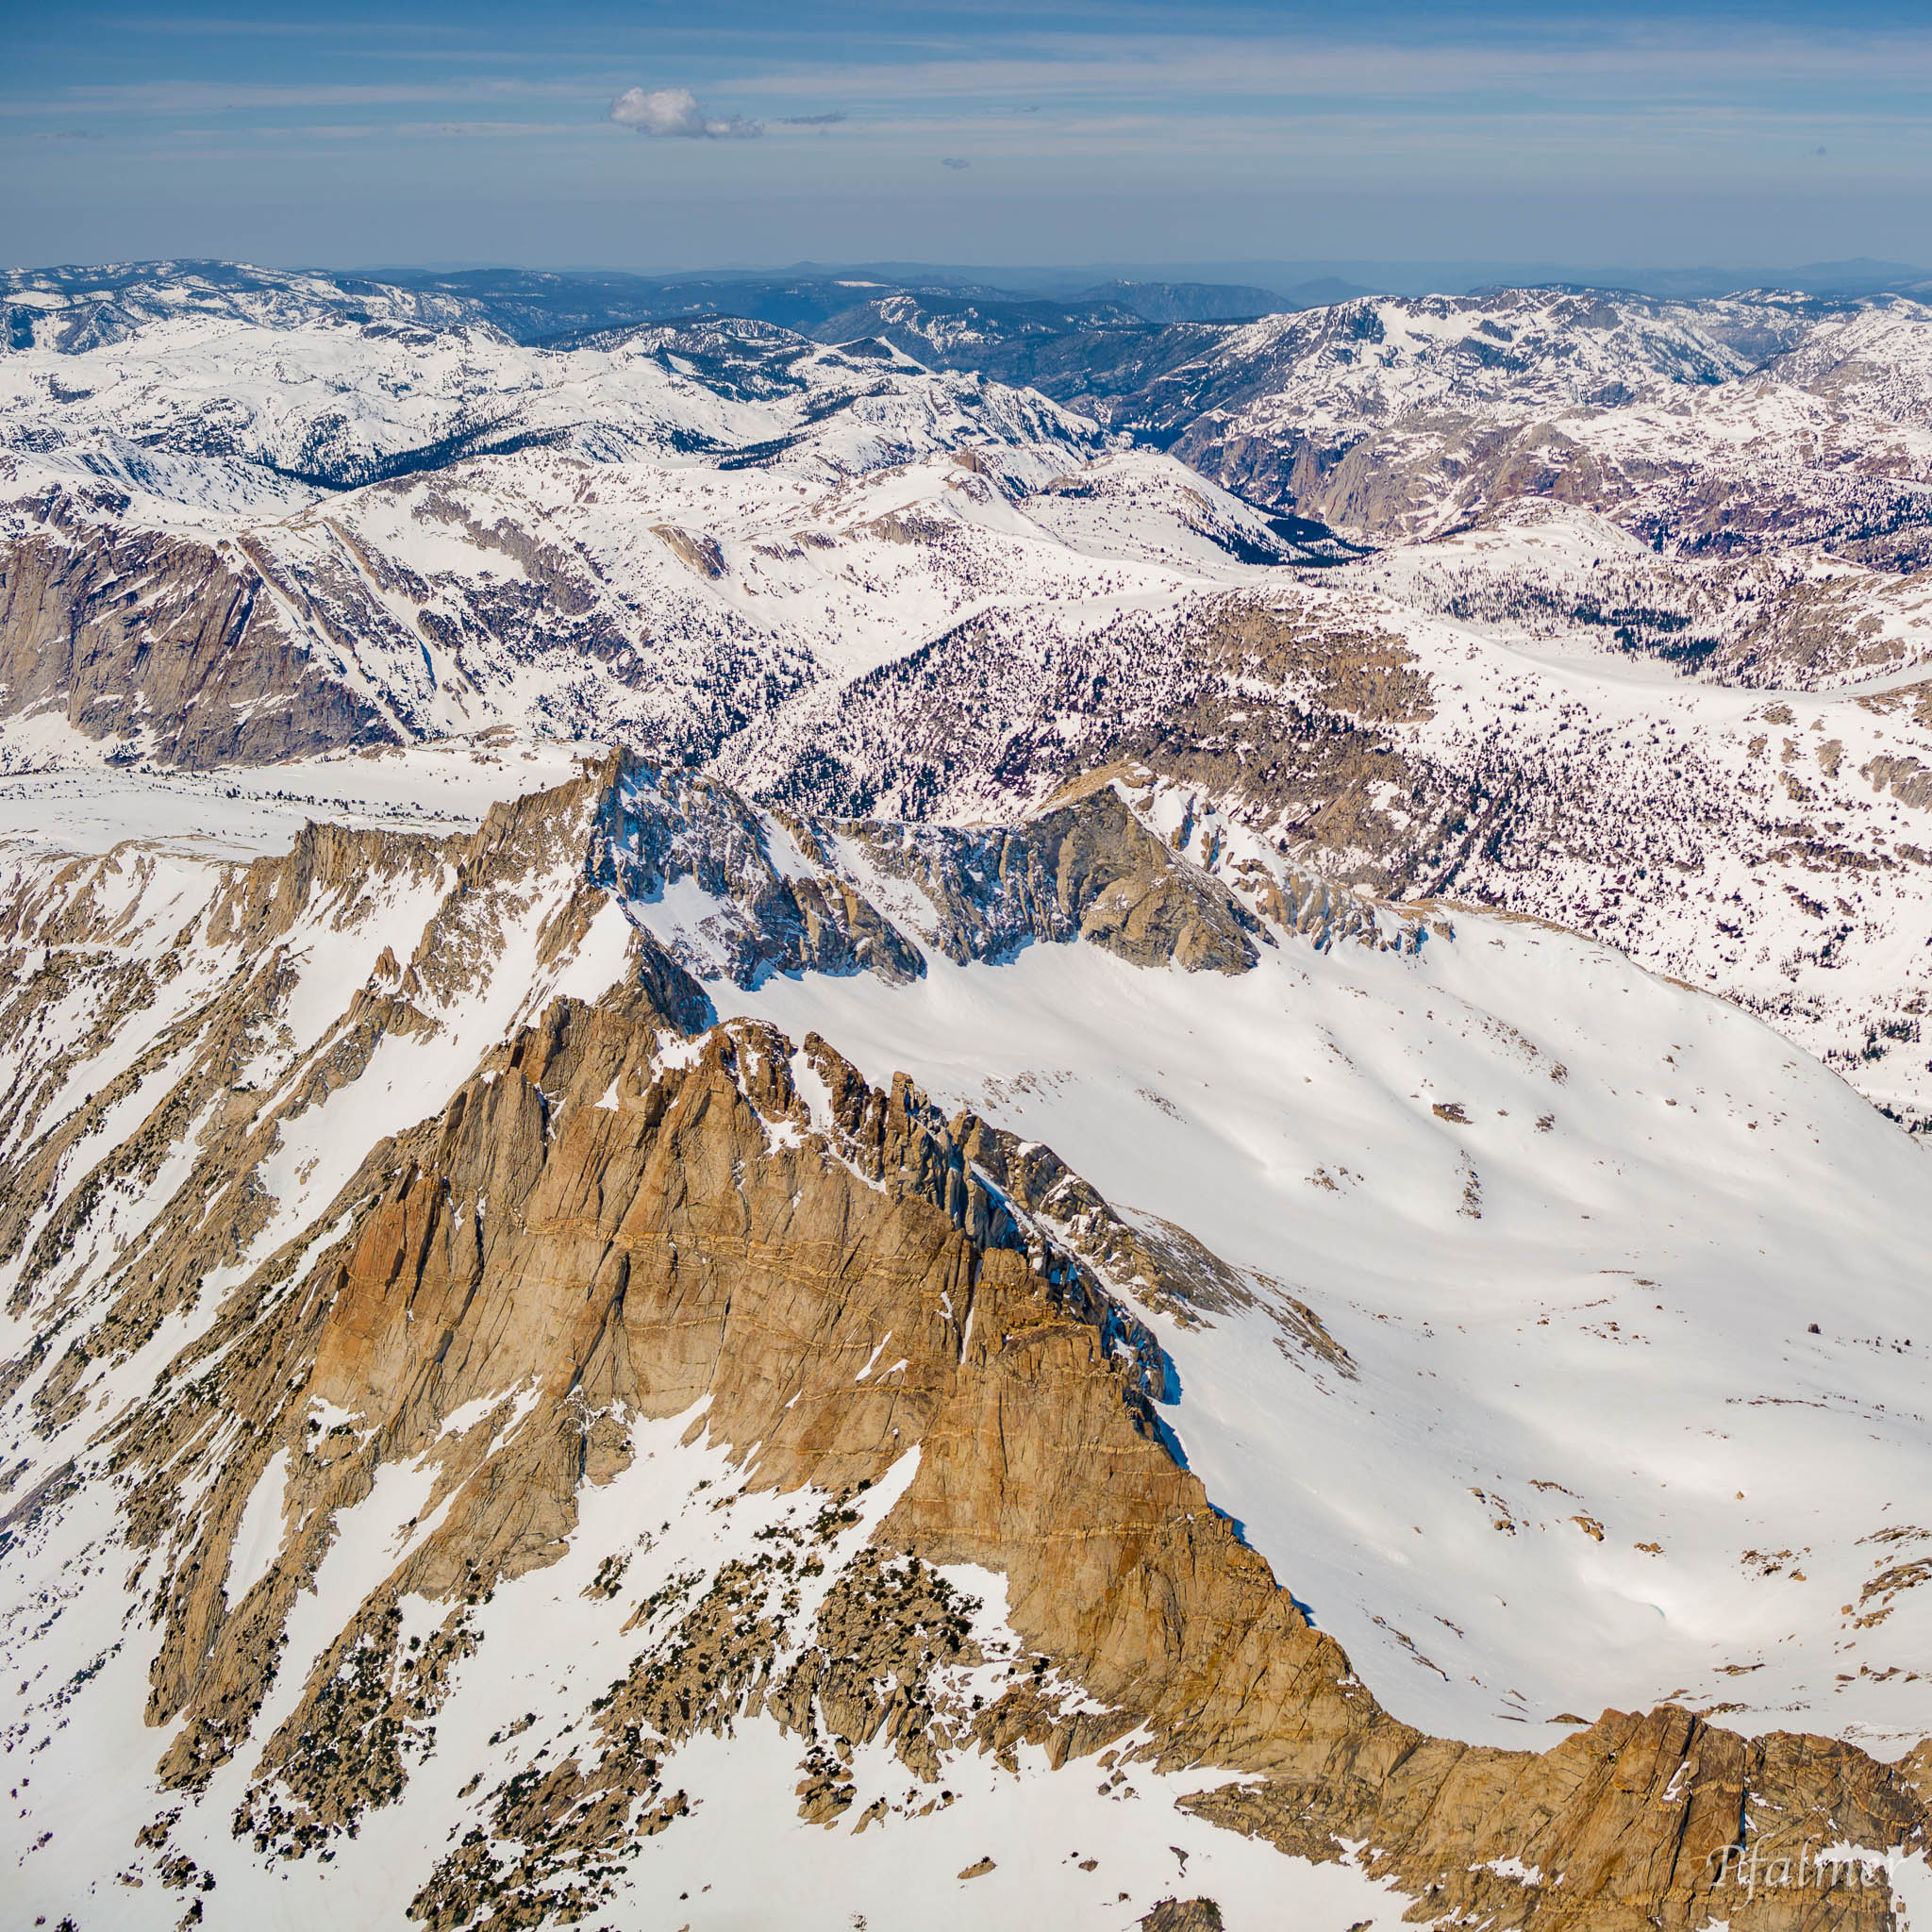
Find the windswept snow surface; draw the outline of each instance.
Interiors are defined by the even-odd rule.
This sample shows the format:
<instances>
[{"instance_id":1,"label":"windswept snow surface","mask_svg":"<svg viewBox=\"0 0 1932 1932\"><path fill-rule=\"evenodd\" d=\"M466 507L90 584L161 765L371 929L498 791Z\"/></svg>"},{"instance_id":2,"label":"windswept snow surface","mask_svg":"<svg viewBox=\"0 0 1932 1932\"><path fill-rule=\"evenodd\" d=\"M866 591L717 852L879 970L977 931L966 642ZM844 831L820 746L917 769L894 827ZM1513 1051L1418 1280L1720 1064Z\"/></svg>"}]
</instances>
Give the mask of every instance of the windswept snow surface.
<instances>
[{"instance_id":1,"label":"windswept snow surface","mask_svg":"<svg viewBox=\"0 0 1932 1932\"><path fill-rule=\"evenodd\" d=\"M1932 1237L1928 1155L1827 1071L1738 1009L1642 971L1613 951L1531 923L1463 915L1416 953L1285 941L1241 977L1139 970L1090 946L1032 946L1005 966L929 964L922 981L887 991L867 979L772 979L753 996L712 989L799 1036L814 1025L879 1082L904 1068L937 1096L1046 1143L1111 1199L1179 1224L1256 1280L1255 1305L1191 1328L1148 1313L1179 1374L1170 1423L1194 1472L1398 1716L1475 1741L1548 1744L1570 1719L1678 1698L1742 1728L1823 1730L1894 1754L1932 1728L1932 1600L1866 1587L1932 1541L1924 1518L1932 1464L1924 1358L1932 1349L1923 1259ZM1351 1375L1302 1349L1274 1311L1287 1293L1310 1304L1357 1365Z\"/></svg>"},{"instance_id":2,"label":"windswept snow surface","mask_svg":"<svg viewBox=\"0 0 1932 1932\"><path fill-rule=\"evenodd\" d=\"M13 841L25 849L98 853L126 840L209 858L249 858L286 852L304 824L320 821L441 834L475 829L494 804L559 784L575 775L579 760L602 749L595 743L510 741L499 736L325 755L270 766L240 766L206 772L147 766L104 767L95 760L9 772L0 758L0 853Z\"/></svg>"},{"instance_id":3,"label":"windswept snow surface","mask_svg":"<svg viewBox=\"0 0 1932 1932\"><path fill-rule=\"evenodd\" d=\"M1176 1810L1175 1798L1225 1781L1225 1772L1161 1774L1145 1765L1097 1782L1088 1763L1055 1773L1038 1749L1021 1746L1015 1774L976 1754L947 1762L944 1801L876 1831L830 1830L797 1818L798 1742L760 1717L722 1737L700 1733L676 1752L675 1775L691 1808L675 1831L640 1839L617 1899L581 1923L620 1932L660 1926L734 1932L782 1924L805 1932L848 1932L858 1918L890 1932L916 1924L951 1932L1045 1921L1127 1927L1161 1898L1205 1892L1218 1899L1229 1932L1267 1932L1289 1907L1303 1925L1395 1932L1407 1903L1342 1862L1315 1866ZM229 1761L175 1825L172 1843L220 1880L202 1899L209 1928L397 1924L411 1890L447 1850L446 1821L482 1815L488 1800L470 1798L546 1746L562 1758L597 1688L626 1671L641 1641L633 1616L653 1594L674 1618L691 1579L757 1552L772 1524L808 1523L827 1499L815 1491L745 1492L742 1472L704 1437L703 1407L665 1421L630 1423L631 1467L607 1485L583 1491L581 1518L561 1560L504 1584L470 1618L477 1650L461 1667L404 1803L373 1808L325 1859L258 1861L239 1851L228 1822L249 1785L254 1751ZM17 1618L0 1625L0 1654L36 1666L24 1716L49 1740L29 1754L34 1820L47 1837L23 1847L9 1894L21 1913L69 1911L75 1872L112 1872L155 1807L182 1804L127 1767L151 1762L169 1740L138 1724L150 1636L144 1624L123 1627L121 1596L103 1591L60 1601L52 1642L21 1643ZM388 1467L366 1500L341 1519L337 1540L291 1617L287 1659L252 1735L266 1738L292 1706L314 1657L429 1525L415 1523L433 1473ZM980 1605L972 1628L988 1659L965 1674L992 1695L1024 1646L1006 1622L1003 1578L957 1565L946 1576ZM912 1479L916 1449L867 1495L804 1604L808 1621L843 1559L863 1545ZM105 1490L59 1524L42 1560L62 1557L77 1577L101 1544L113 1504ZM150 1880L142 1888L92 1890L127 1932L175 1926L183 1898ZM854 1819L877 1797L904 1799L911 1775L882 1737L856 1754ZM629 1548L621 1593L592 1589L602 1551ZM73 1699L60 1678L87 1671L88 1699L74 1724L42 1718ZM404 1616L431 1631L447 1608L408 1598Z\"/></svg>"}]
</instances>

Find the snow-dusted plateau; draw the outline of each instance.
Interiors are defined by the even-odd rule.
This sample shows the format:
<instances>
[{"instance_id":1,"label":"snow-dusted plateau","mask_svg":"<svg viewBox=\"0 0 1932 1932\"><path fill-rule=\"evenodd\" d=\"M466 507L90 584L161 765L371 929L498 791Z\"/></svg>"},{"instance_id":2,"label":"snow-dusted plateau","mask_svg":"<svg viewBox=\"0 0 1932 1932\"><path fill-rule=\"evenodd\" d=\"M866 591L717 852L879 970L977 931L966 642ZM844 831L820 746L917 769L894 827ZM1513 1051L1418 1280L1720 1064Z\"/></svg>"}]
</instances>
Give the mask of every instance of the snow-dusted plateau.
<instances>
[{"instance_id":1,"label":"snow-dusted plateau","mask_svg":"<svg viewBox=\"0 0 1932 1932\"><path fill-rule=\"evenodd\" d=\"M1254 320L1151 321L1178 295L1051 307L849 277L766 290L779 321L724 314L717 288L632 320L592 288L455 292L193 263L0 276L0 1856L10 1924L105 1927L1059 1928L1932 1929L1932 308L1761 291L1699 302L1563 289L1353 302Z\"/></svg>"}]
</instances>

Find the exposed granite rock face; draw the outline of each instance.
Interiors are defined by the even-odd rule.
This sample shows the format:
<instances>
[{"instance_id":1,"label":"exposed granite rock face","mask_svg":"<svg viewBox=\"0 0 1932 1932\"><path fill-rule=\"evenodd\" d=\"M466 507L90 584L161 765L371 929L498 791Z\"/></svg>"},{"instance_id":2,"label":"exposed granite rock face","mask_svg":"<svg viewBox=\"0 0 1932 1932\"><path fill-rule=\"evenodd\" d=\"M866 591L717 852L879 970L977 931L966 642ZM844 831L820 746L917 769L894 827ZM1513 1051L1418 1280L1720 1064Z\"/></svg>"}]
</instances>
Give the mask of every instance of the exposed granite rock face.
<instances>
[{"instance_id":1,"label":"exposed granite rock face","mask_svg":"<svg viewBox=\"0 0 1932 1932\"><path fill-rule=\"evenodd\" d=\"M1162 1901L1138 1922L1143 1932L1223 1932L1224 1921L1217 1904L1210 1898L1198 1897L1183 1901L1175 1899Z\"/></svg>"},{"instance_id":2,"label":"exposed granite rock face","mask_svg":"<svg viewBox=\"0 0 1932 1932\"><path fill-rule=\"evenodd\" d=\"M1890 791L1892 796L1906 805L1922 808L1932 808L1932 769L1916 758L1880 755L1860 768L1860 774L1868 779L1875 791Z\"/></svg>"},{"instance_id":3,"label":"exposed granite rock face","mask_svg":"<svg viewBox=\"0 0 1932 1932\"><path fill-rule=\"evenodd\" d=\"M397 741L392 724L323 667L285 627L260 572L235 547L67 517L59 499L48 500L41 531L0 544L0 716L55 711L76 732L168 763L199 766L233 761L259 764L348 744Z\"/></svg>"},{"instance_id":4,"label":"exposed granite rock face","mask_svg":"<svg viewBox=\"0 0 1932 1932\"><path fill-rule=\"evenodd\" d=\"M31 1247L16 1299L58 1274L70 1240L107 1191L148 1184L191 1123L213 1108L222 1131L203 1134L202 1194L225 1201L225 1239L244 1247L263 1213L242 1184L284 1120L358 1076L384 1036L435 1036L464 1000L487 989L511 936L527 924L539 966L569 957L613 895L649 916L669 890L694 888L705 909L699 947L634 939L630 968L681 1029L707 1024L712 1008L691 971L750 980L768 971L874 972L891 983L925 970L919 948L862 893L861 883L899 886L900 917L927 943L960 958L996 957L1024 943L1091 941L1136 961L1241 971L1264 927L1226 887L1170 850L1106 788L1016 828L988 831L865 825L840 829L757 810L713 781L660 773L619 752L567 786L495 808L476 834L446 839L311 824L281 858L194 869L198 897L171 903L166 941L139 932L137 910L162 894L160 859L132 843L103 858L48 859L19 871L0 915L0 955L16 985L0 1010L0 1039L25 1052L50 1002L78 1002L93 1018L78 1038L37 1054L36 1078L15 1085L0 1125L17 1165L0 1212L0 1261ZM295 972L286 949L373 931L401 904L419 908L393 945L372 944L366 981L341 989L347 1009L315 1045L288 1095L238 1083L265 1042L283 1039ZM42 1111L103 1041L171 986L185 1003L135 1058L69 1117L42 1130ZM167 1100L144 1139L123 1145L43 1224L67 1165L113 1110L168 1072ZM142 1333L172 1306L143 1291ZM52 1347L58 1321L41 1326L36 1347Z\"/></svg>"},{"instance_id":5,"label":"exposed granite rock face","mask_svg":"<svg viewBox=\"0 0 1932 1932\"><path fill-rule=\"evenodd\" d=\"M9 1182L0 1200L0 1265L13 1265L12 1313L35 1312L31 1345L0 1368L0 1389L39 1377L31 1401L44 1427L57 1426L80 1411L82 1384L147 1345L167 1317L193 1307L207 1279L229 1276L269 1224L273 1199L258 1174L301 1120L362 1077L385 1040L438 1038L460 1024L463 1003L490 991L509 935L528 925L540 967L574 955L601 897L580 876L598 780L591 777L494 808L477 833L448 839L311 824L283 858L196 869L194 897L170 898L157 856L131 844L99 859L49 860L11 896L0 926L0 953L18 987L0 1013L0 1041L34 1073L14 1084L2 1118ZM291 1031L299 957L322 940L374 968L322 995L342 1003L317 1034L299 1041ZM710 1003L667 957L640 938L631 968L680 1026L706 1024ZM141 1049L77 1104L59 1098L106 1041L133 1025L142 1033ZM35 1048L45 1012L57 1003L89 1016L77 1039L53 1053ZM399 905L415 908L418 936L402 961L373 937ZM92 1227L130 1197L142 1211L121 1209L107 1270L91 1269ZM107 1122L132 1106L141 1109L138 1132L92 1147ZM187 1176L155 1191L187 1154ZM152 1007L158 1024L141 1029L135 1017Z\"/></svg>"},{"instance_id":6,"label":"exposed granite rock face","mask_svg":"<svg viewBox=\"0 0 1932 1932\"><path fill-rule=\"evenodd\" d=\"M1244 972L1254 964L1260 924L1224 886L1176 858L1109 790L1095 790L1076 803L1042 812L1018 825L985 830L905 825L853 828L867 857L879 872L915 884L936 909L927 937L954 960L999 958L1029 941L1084 939L1139 966L1173 959L1188 971Z\"/></svg>"},{"instance_id":7,"label":"exposed granite rock face","mask_svg":"<svg viewBox=\"0 0 1932 1932\"><path fill-rule=\"evenodd\" d=\"M712 904L685 923L671 947L692 970L751 986L770 971L872 972L895 984L925 971L918 947L873 901L890 892L896 918L926 944L956 962L1003 959L1026 943L1090 941L1139 966L1174 960L1189 971L1243 972L1254 964L1264 926L1228 888L1174 853L1105 786L1013 826L983 828L812 821L777 807L763 813L716 780L655 768L620 755L608 767L587 870L594 884L637 906L645 921L687 882Z\"/></svg>"},{"instance_id":8,"label":"exposed granite rock face","mask_svg":"<svg viewBox=\"0 0 1932 1932\"><path fill-rule=\"evenodd\" d=\"M1297 1782L1230 1786L1189 1802L1191 1808L1312 1857L1358 1826L1376 1848L1373 1868L1401 1874L1429 1920L1629 1932L1647 1926L1700 1927L1714 1919L1743 1928L1890 1925L1890 1904L1849 1863L1835 1875L1796 1880L1801 1850L1837 1843L1879 1844L1915 1834L1911 1787L1894 1772L1872 1765L1854 1772L1831 1740L1781 1734L1747 1740L1667 1706L1646 1715L1612 1712L1541 1757L1421 1740L1383 1772L1378 1791L1345 1827L1328 1808L1338 1796ZM1749 1895L1739 1855L1761 1872L1786 1870Z\"/></svg>"},{"instance_id":9,"label":"exposed granite rock face","mask_svg":"<svg viewBox=\"0 0 1932 1932\"><path fill-rule=\"evenodd\" d=\"M722 552L715 539L705 535L694 535L672 525L653 525L653 534L658 537L673 553L702 576L712 579L724 576L726 568Z\"/></svg>"},{"instance_id":10,"label":"exposed granite rock face","mask_svg":"<svg viewBox=\"0 0 1932 1932\"><path fill-rule=\"evenodd\" d=\"M607 767L607 782L592 835L587 873L593 883L622 899L653 903L685 881L718 904L704 919L687 962L749 986L772 971L874 972L891 984L916 977L924 970L919 952L835 868L822 839L808 826L782 817L768 822L732 790L707 778L652 767L620 757Z\"/></svg>"}]
</instances>

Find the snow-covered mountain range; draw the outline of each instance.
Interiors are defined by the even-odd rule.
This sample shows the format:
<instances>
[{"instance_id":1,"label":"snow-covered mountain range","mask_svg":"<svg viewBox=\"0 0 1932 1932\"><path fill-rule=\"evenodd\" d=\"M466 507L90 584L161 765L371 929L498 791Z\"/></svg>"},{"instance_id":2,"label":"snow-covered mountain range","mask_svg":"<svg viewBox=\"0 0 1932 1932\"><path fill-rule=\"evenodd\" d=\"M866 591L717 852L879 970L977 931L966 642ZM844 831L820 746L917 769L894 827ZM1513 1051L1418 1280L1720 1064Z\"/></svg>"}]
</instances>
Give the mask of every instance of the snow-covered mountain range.
<instances>
[{"instance_id":1,"label":"snow-covered mountain range","mask_svg":"<svg viewBox=\"0 0 1932 1932\"><path fill-rule=\"evenodd\" d=\"M0 426L0 1672L14 1895L49 1924L1137 1925L1747 1927L1930 1924L1924 1256L1932 1231L1932 587L1923 570L1932 310L1771 294L1690 303L1568 290L1370 301L1250 323L1098 321L1084 379L1059 334L974 296L858 291L866 336L828 342L754 318L654 320L540 343L436 291L149 265L11 281ZM1800 1909L1732 1868L1816 1859ZM1034 389L986 373L1025 341L1066 365Z\"/></svg>"}]
</instances>

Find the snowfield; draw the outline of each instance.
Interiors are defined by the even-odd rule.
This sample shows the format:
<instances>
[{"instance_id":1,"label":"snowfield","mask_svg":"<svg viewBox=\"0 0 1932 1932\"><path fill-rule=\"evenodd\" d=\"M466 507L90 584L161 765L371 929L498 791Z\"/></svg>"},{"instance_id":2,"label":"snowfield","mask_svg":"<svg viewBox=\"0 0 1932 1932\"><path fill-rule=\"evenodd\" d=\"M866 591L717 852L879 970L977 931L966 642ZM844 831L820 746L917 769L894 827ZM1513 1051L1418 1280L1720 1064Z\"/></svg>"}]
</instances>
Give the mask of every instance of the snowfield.
<instances>
[{"instance_id":1,"label":"snowfield","mask_svg":"<svg viewBox=\"0 0 1932 1932\"><path fill-rule=\"evenodd\" d=\"M925 978L884 994L858 980L773 980L741 1003L798 1037L816 1027L880 1083L903 1068L938 1095L1047 1144L1115 1201L1184 1227L1257 1282L1257 1307L1192 1329L1143 1309L1179 1371L1170 1421L1192 1469L1399 1714L1421 1726L1503 1744L1572 1715L1685 1697L1743 1727L1830 1730L1892 1756L1932 1729L1932 1677L1919 1672L1932 1598L1866 1627L1866 1586L1929 1534L1918 1522L1932 1444L1923 1391L1926 1306L1917 1259L1932 1228L1924 1152L1763 1024L1558 930L1457 913L1453 941L1432 937L1415 953L1284 943L1241 978L1136 969L1090 948L1033 947L1000 968L930 961ZM1277 1315L1283 1291L1310 1304L1357 1365L1346 1374L1294 1349Z\"/></svg>"},{"instance_id":2,"label":"snowfield","mask_svg":"<svg viewBox=\"0 0 1932 1932\"><path fill-rule=\"evenodd\" d=\"M707 979L717 1008L829 1037L877 1084L907 1071L939 1099L1047 1144L1151 1233L1183 1229L1234 1270L1243 1293L1186 1321L1114 1283L1172 1363L1159 1404L1172 1446L1395 1715L1453 1738L1544 1746L1600 1711L1677 1700L1740 1729L1822 1731L1894 1758L1932 1727L1922 1521L1932 1459L1920 1356L1931 1343L1919 1261L1932 1234L1924 1150L1760 1022L1565 930L1473 912L1372 910L1366 926L1274 930L1246 974L1136 967L1087 944L1029 945L995 963L953 964L926 943L921 977L891 987L867 973ZM1265 1926L1289 1900L1315 1924L1397 1924L1386 1895L1346 1867L1306 1867L1172 1809L1202 1778L1136 1773L1128 1789L1044 1766L961 1762L942 1810L874 1837L786 1824L790 1751L767 1722L679 1754L695 1829L650 1840L608 1924L678 1911L692 1926L755 1923L793 1890L837 1900L795 1924L901 1923L893 1902L914 1887L924 1922L973 1925L1039 1896L1124 1916L1199 1877L1233 1926ZM210 1906L295 1927L383 1905L423 1877L459 1792L508 1733L563 1743L582 1700L625 1655L618 1604L585 1589L605 1552L661 1516L625 1596L754 1546L758 1524L817 1510L810 1495L747 1491L722 1517L694 1495L732 1475L694 1416L640 1430L630 1474L590 1495L572 1555L503 1589L478 1617L495 1664L463 1669L411 1793L323 1863L257 1867L236 1854L226 1822L250 1775L246 1753L221 1774L170 1841L220 1879ZM106 1872L163 1797L142 1774L168 1738L128 1729L146 1671L138 1591L106 1483L28 1544L6 1617L5 1668L28 1687L8 1736L32 1768L18 1848L26 1897L67 1907L71 1871ZM283 1231L311 1220L370 1140L434 1107L545 980L513 955L458 1009L434 1052L400 1041L291 1138L267 1173ZM269 1737L318 1652L409 1548L432 1477L399 1466L356 1509L290 1624L290 1658L253 1735ZM320 924L275 1066L306 1050L380 941L404 954L438 887L358 925L353 965ZM520 774L516 758L447 774L450 752L415 754L414 794L451 813ZM625 912L686 957L724 905L686 882ZM257 1575L275 1551L280 1491L273 1466L250 1499L234 1562ZM60 1435L39 1446L17 1396L4 1447L36 1474L70 1450ZM97 1385L102 1419L152 1377L153 1349ZM116 1924L173 1923L153 1880L115 1902ZM622 962L603 942L567 982L591 997ZM863 1803L906 1778L884 1755L854 1766ZM146 923L157 942L208 889L187 883ZM1178 833L1179 800L1128 791L1152 828ZM966 1578L999 1655L999 1578ZM450 1421L513 1439L522 1407ZM938 1888L931 1875L991 1858L987 1876ZM916 936L921 904L903 890L893 917ZM205 872L175 837L162 864ZM1308 1347L1308 1310L1340 1352ZM137 1101L103 1138L136 1127Z\"/></svg>"}]
</instances>

